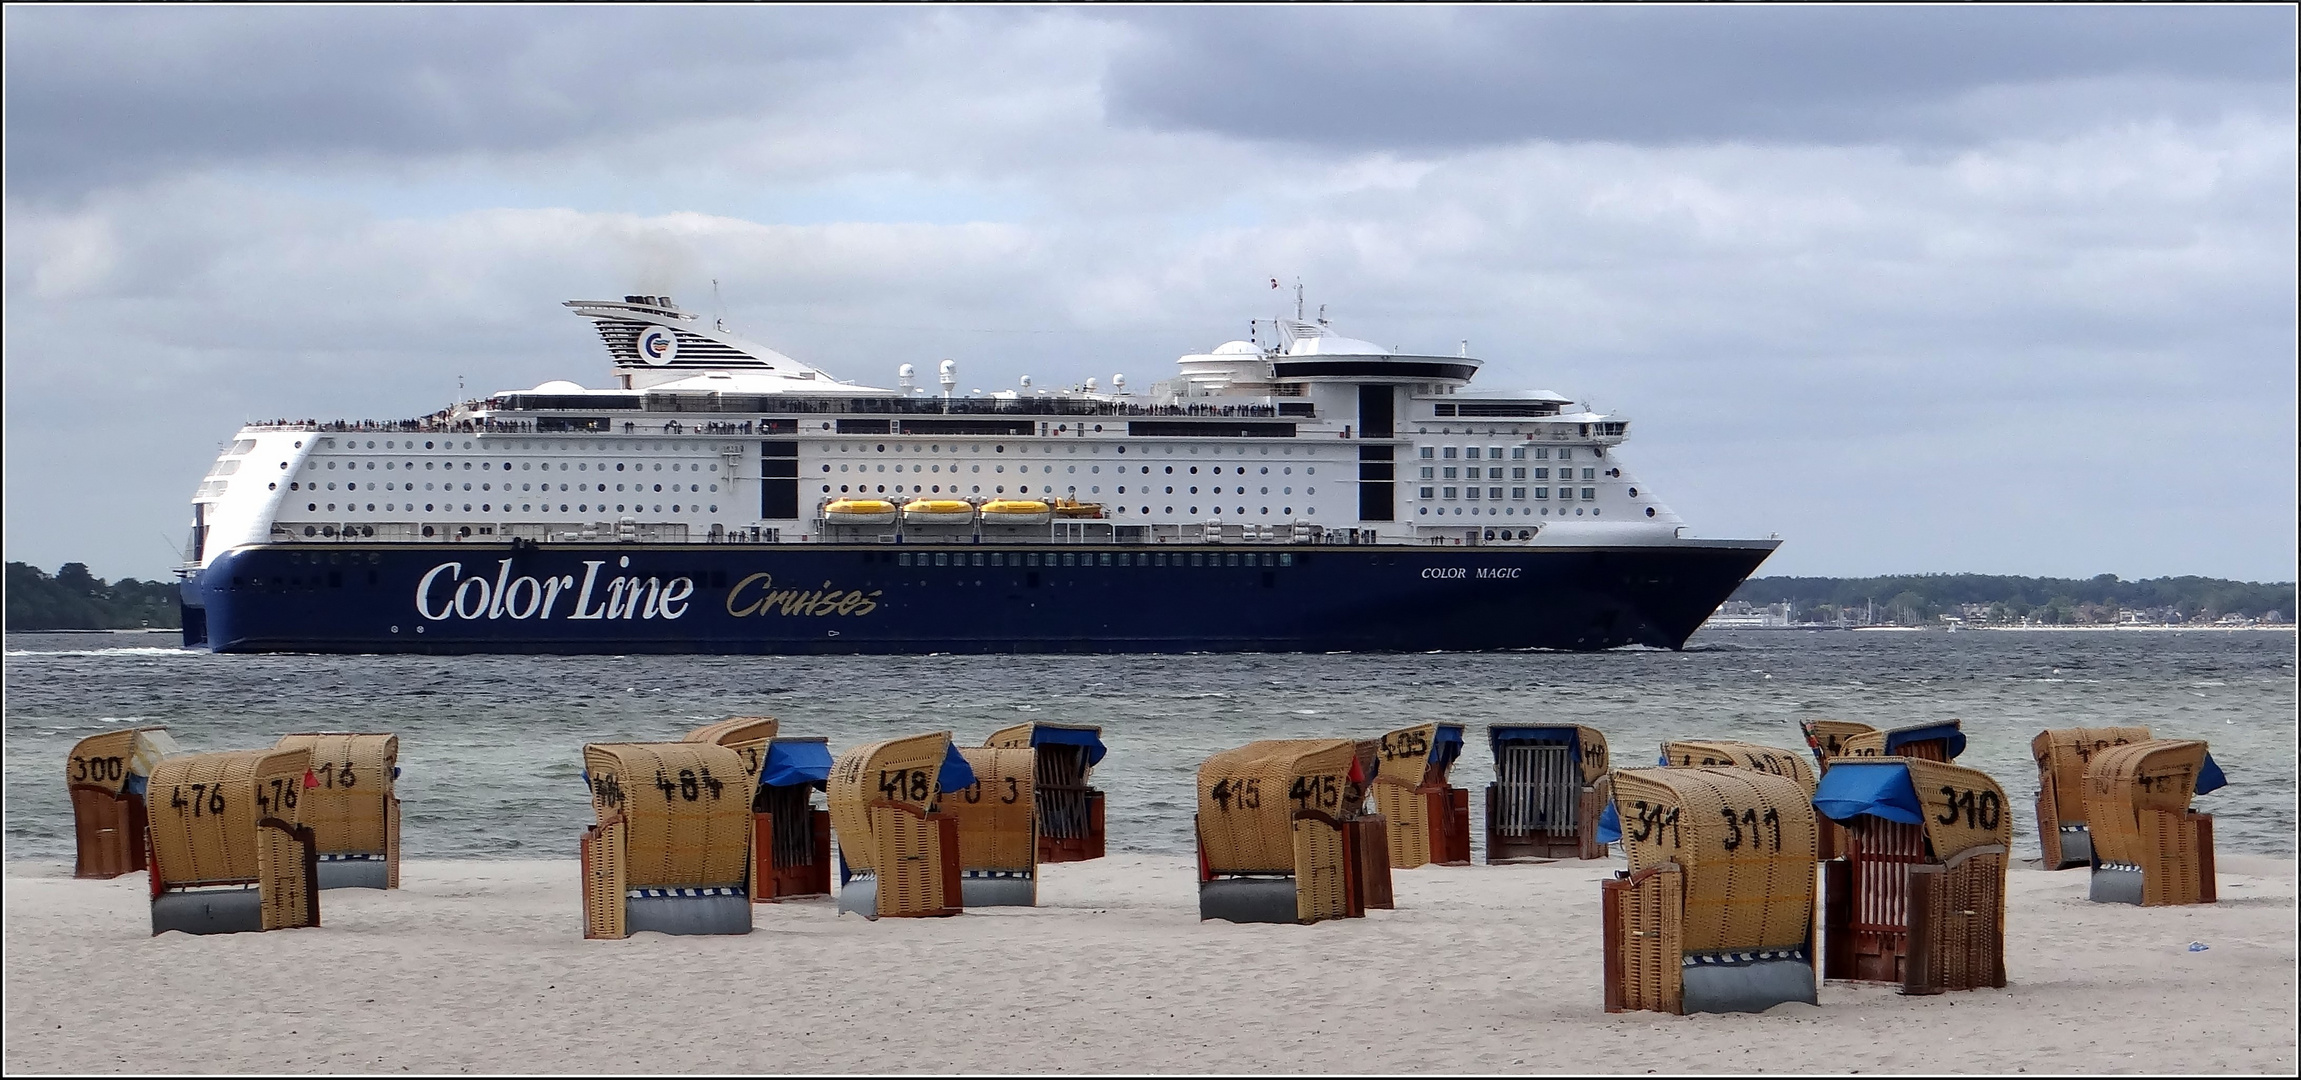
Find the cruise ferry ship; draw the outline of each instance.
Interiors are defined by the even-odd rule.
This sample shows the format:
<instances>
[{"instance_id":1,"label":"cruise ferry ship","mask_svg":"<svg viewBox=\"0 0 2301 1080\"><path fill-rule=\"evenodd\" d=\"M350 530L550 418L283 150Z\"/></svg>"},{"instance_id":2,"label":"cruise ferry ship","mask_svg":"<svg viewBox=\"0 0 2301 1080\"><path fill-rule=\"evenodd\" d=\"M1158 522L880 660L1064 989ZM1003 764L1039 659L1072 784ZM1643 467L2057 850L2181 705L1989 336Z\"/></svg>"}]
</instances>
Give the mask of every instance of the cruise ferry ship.
<instances>
[{"instance_id":1,"label":"cruise ferry ship","mask_svg":"<svg viewBox=\"0 0 2301 1080\"><path fill-rule=\"evenodd\" d=\"M942 360L929 387L905 363L892 389L858 384L737 336L658 295L565 303L594 326L612 362L606 388L559 381L466 401L422 419L253 423L241 428L195 492L182 589L185 643L218 651L642 653L1188 652L1678 648L1779 543L1771 539L1700 539L1618 455L1631 423L1550 392L1472 391L1481 362L1466 354L1411 354L1336 334L1321 314L1253 321L1249 337L1181 358L1173 375L1138 392L1120 375L1067 388L958 393L955 362Z\"/></svg>"}]
</instances>

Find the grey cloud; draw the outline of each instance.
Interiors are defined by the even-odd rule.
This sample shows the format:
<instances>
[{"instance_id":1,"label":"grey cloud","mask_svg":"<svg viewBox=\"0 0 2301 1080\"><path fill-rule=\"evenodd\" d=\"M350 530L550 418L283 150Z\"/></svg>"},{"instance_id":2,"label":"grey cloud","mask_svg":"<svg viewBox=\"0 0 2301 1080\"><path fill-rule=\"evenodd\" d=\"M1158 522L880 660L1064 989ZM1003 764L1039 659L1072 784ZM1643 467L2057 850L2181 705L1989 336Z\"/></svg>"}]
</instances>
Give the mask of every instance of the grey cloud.
<instances>
[{"instance_id":1,"label":"grey cloud","mask_svg":"<svg viewBox=\"0 0 2301 1080\"><path fill-rule=\"evenodd\" d=\"M1112 117L1121 123L1353 149L1450 148L1538 139L1649 144L1724 141L1791 143L1960 142L2002 133L2006 125L2082 124L2155 112L2195 119L2237 106L2281 113L2290 110L2295 12L2290 7L1958 8L1733 6L1712 7L1171 10L1134 16L1143 34L1115 59L1106 85ZM2004 93L2011 86L2043 96L2042 104Z\"/></svg>"},{"instance_id":2,"label":"grey cloud","mask_svg":"<svg viewBox=\"0 0 2301 1080\"><path fill-rule=\"evenodd\" d=\"M200 7L10 8L6 9L7 179L17 197L63 194L185 167L292 155L363 154L382 161L444 154L517 152L753 111L797 92L808 78L831 70L908 15L846 9L726 8L722 9L345 7L341 8Z\"/></svg>"}]
</instances>

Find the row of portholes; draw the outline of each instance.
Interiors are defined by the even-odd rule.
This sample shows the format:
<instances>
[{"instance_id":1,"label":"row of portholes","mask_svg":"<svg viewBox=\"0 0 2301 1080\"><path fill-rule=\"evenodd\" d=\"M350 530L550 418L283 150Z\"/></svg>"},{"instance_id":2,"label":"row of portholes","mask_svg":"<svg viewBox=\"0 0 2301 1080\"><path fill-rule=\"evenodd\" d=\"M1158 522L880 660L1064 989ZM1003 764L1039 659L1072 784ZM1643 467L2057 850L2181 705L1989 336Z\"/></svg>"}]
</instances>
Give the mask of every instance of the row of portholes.
<instances>
[{"instance_id":1,"label":"row of portholes","mask_svg":"<svg viewBox=\"0 0 2301 1080\"><path fill-rule=\"evenodd\" d=\"M317 483L306 485L291 482L291 492L306 487L314 491L322 489ZM703 491L703 484L689 484L686 489L691 492ZM592 485L579 483L574 488L579 491L590 490ZM345 490L359 490L358 483L346 483ZM633 483L631 490L646 490L647 485ZM384 491L397 490L392 482L385 482ZM481 483L480 491L490 491L493 487L488 483ZM651 490L661 493L665 487L661 484L654 484ZM534 489L532 484L522 484L519 490L528 491ZM336 483L328 482L325 489L332 491L337 489ZM472 484L465 482L461 490L472 491ZM603 483L597 485L597 491L606 492L607 486ZM708 486L711 492L719 491L718 485L714 483ZM623 491L627 486L623 484L616 484L615 491ZM673 492L680 491L680 485L675 483L670 487ZM434 484L426 483L423 490L434 490ZM561 484L558 490L565 491L570 490L567 484ZM415 487L411 481L404 490L413 491ZM365 490L375 490L375 484L371 481ZM454 484L446 484L446 490L455 490ZM549 491L551 486L546 482L542 490ZM506 491L512 490L507 482Z\"/></svg>"},{"instance_id":2,"label":"row of portholes","mask_svg":"<svg viewBox=\"0 0 2301 1080\"><path fill-rule=\"evenodd\" d=\"M861 445L840 444L821 444L819 448L821 453L889 453L887 445L882 443L867 451ZM928 445L926 452L936 454L946 452L940 443ZM893 453L918 453L919 447L897 447ZM1054 443L1041 445L1042 454L1054 454ZM967 446L967 452L979 454L982 448L980 443ZM1296 452L1294 446L1281 447L1282 455L1291 456ZM1099 454L1103 449L1102 444L1089 444L1089 452ZM1068 453L1077 455L1080 446L1072 443L1066 447ZM1005 453L1005 444L993 444L993 453ZM1118 445L1115 452L1122 455L1129 452L1129 446ZM1236 455L1244 456L1247 450L1244 446L1233 447ZM1260 455L1269 456L1271 447L1258 447ZM1187 447L1189 454L1200 454L1200 446ZM1171 457L1176 449L1173 445L1162 449ZM959 444L953 443L948 452L957 453L960 449ZM1029 447L1018 447L1018 453L1027 453ZM1215 447L1213 452L1218 456L1221 448ZM1147 454L1151 451L1145 447L1140 452Z\"/></svg>"},{"instance_id":3,"label":"row of portholes","mask_svg":"<svg viewBox=\"0 0 2301 1080\"><path fill-rule=\"evenodd\" d=\"M1507 507L1496 510L1487 510L1483 512L1490 516L1515 515L1519 513L1519 508ZM1456 506L1451 509L1453 516L1460 516L1465 512L1463 507ZM1588 510L1589 516L1601 516L1603 510L1596 508ZM1467 512L1473 516L1481 515L1481 508L1471 507ZM1441 507L1436 510L1437 516L1446 516L1449 512L1448 508ZM1433 511L1428 507L1418 508L1418 514L1430 515ZM1537 512L1534 508L1528 508L1524 510L1525 516L1535 516ZM1551 511L1545 506L1538 511L1541 516L1549 516ZM1576 508L1574 512L1576 516L1584 516L1583 508ZM1565 516L1565 509L1561 507L1558 511L1559 516ZM1646 516L1653 517L1653 511L1649 508Z\"/></svg>"},{"instance_id":4,"label":"row of portholes","mask_svg":"<svg viewBox=\"0 0 2301 1080\"><path fill-rule=\"evenodd\" d=\"M540 449L548 451L585 450L600 451L649 451L663 452L668 449L663 442L607 441L583 441L570 446L562 443L548 442L539 447L529 441L522 440L517 447L522 450ZM667 452L696 453L706 448L696 443L672 443ZM384 440L382 449L417 449L415 440ZM421 449L457 450L455 440L447 440L446 445L435 447L435 440L425 440ZM345 449L362 449L360 440L342 439ZM333 449L336 445L337 439L321 439L321 447ZM364 449L378 449L378 443L372 439L365 442ZM461 449L470 450L475 446L471 440L462 441ZM302 440L294 444L301 449Z\"/></svg>"},{"instance_id":5,"label":"row of portholes","mask_svg":"<svg viewBox=\"0 0 2301 1080\"><path fill-rule=\"evenodd\" d=\"M646 504L619 504L615 504L614 512L665 512L664 504L654 504L651 511ZM701 505L670 503L670 513L719 512L716 504L709 505L707 512ZM410 503L403 505L387 502L382 505L382 512L415 512L415 505ZM456 512L456 504L440 504L428 503L423 506L423 512ZM594 512L589 503L575 504L574 512ZM536 504L520 504L519 512L536 512ZM341 508L347 512L360 510L360 504L347 503ZM493 513L492 503L481 503L478 512ZM307 503L307 512L319 512L321 508L319 503ZM370 512L378 511L378 504L368 503L364 508ZM337 512L338 504L326 503L327 512ZM473 504L462 504L462 512L473 512ZM570 512L569 504L559 504L559 512ZM603 503L596 508L597 512L608 512L608 505ZM551 512L551 504L541 504L541 512ZM512 512L512 505L507 502L503 512Z\"/></svg>"},{"instance_id":6,"label":"row of portholes","mask_svg":"<svg viewBox=\"0 0 2301 1080\"><path fill-rule=\"evenodd\" d=\"M841 473L874 471L872 466L839 464L836 470ZM939 474L945 470L941 464L925 466L926 471ZM994 474L1005 474L1006 465L993 465ZM1089 466L1089 474L1101 474L1102 466ZM1031 465L1018 466L1018 472L1029 474ZM1280 475L1291 475L1294 470L1290 467L1282 467ZM969 471L978 474L982 472L982 465L973 465ZM823 472L830 473L833 469L832 464L826 463L822 465ZM904 465L896 464L892 470L899 474L904 472ZM947 470L955 475L960 469L955 462ZM1067 474L1077 474L1077 465L1066 467ZM1040 466L1040 472L1053 473L1053 466ZM888 466L882 464L875 467L877 472L888 472ZM1200 469L1194 466L1187 469L1187 474L1196 475ZM1246 468L1242 466L1234 470L1239 475L1246 475ZM1174 474L1174 466L1164 467L1164 474ZM1152 471L1146 466L1139 469L1140 474L1147 475ZM1315 475L1315 466L1304 469L1307 475ZM1222 473L1222 467L1212 467L1211 472L1217 475ZM1113 470L1123 475L1127 471L1123 465ZM1269 472L1268 467L1261 467L1258 472L1266 476ZM912 472L918 472L920 467L914 466Z\"/></svg>"},{"instance_id":7,"label":"row of portholes","mask_svg":"<svg viewBox=\"0 0 2301 1080\"><path fill-rule=\"evenodd\" d=\"M684 464L689 471L719 471L719 464L685 463L673 462L669 470L673 472L681 471ZM386 471L397 469L414 470L416 463L384 461L383 466ZM637 472L650 471L647 463L628 463L628 471ZM345 471L359 471L362 463L358 461L340 462ZM477 463L481 471L493 471L496 467L493 461L482 461ZM575 462L575 471L591 471L589 462ZM307 461L307 472L321 469L321 461ZM627 472L627 463L614 463L614 472ZM326 470L337 470L339 461L330 460L325 463ZM534 462L520 463L520 471L533 471ZM364 463L367 471L376 470L376 461L369 460ZM428 472L441 463L427 461L423 466ZM475 463L471 461L462 461L464 471L470 471ZM599 462L597 471L607 472L609 462ZM512 462L501 463L501 471L512 471ZM652 471L664 471L664 463L653 463ZM569 471L569 462L559 462L559 471ZM447 462L443 467L449 471L454 470L457 462ZM551 471L551 462L542 463L542 471Z\"/></svg>"},{"instance_id":8,"label":"row of portholes","mask_svg":"<svg viewBox=\"0 0 2301 1080\"><path fill-rule=\"evenodd\" d=\"M1240 567L1245 566L1277 567L1294 565L1293 553L1259 553L1259 564L1257 553L1188 553L1187 561L1184 553L1145 552L1059 553L1047 552L1043 556L1045 566L1212 566ZM1037 567L1042 565L1042 554L1035 552L994 552L931 553L931 564L935 566L980 567L987 566ZM930 552L905 552L895 554L898 566L930 566Z\"/></svg>"}]
</instances>

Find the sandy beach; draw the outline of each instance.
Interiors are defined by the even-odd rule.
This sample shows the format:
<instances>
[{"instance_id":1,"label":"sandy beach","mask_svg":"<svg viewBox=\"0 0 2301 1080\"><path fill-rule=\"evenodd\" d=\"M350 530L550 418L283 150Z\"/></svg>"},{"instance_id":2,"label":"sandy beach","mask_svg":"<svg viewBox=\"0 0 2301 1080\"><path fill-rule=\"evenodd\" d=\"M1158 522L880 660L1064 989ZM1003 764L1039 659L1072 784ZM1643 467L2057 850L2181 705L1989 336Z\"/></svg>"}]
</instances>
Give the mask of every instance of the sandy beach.
<instances>
[{"instance_id":1,"label":"sandy beach","mask_svg":"<svg viewBox=\"0 0 2301 1080\"><path fill-rule=\"evenodd\" d=\"M1597 883L1617 861L1421 869L1396 875L1397 909L1308 927L1199 923L1189 859L1126 854L1047 868L1039 909L983 909L950 919L877 921L835 915L828 901L760 905L751 936L582 940L574 861L410 861L400 892L328 891L319 929L211 937L149 936L144 877L78 882L61 863L8 863L5 902L7 1072L687 1072L1390 1072L2293 1072L2296 1068L2296 862L2224 855L2218 905L2149 909L2087 903L2083 871L2011 873L2009 988L1909 999L1882 985L1825 983L1818 1007L1790 1004L1759 1015L1604 1014L1601 1003Z\"/></svg>"}]
</instances>

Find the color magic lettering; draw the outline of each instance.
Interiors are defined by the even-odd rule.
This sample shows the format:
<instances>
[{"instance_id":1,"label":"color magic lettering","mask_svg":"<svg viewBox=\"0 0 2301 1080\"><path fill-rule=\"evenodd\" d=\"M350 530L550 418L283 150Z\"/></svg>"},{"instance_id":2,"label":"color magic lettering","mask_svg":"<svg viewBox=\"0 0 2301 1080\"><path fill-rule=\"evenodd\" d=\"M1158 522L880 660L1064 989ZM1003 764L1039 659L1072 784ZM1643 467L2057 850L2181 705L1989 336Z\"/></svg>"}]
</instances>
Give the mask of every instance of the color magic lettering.
<instances>
[{"instance_id":1,"label":"color magic lettering","mask_svg":"<svg viewBox=\"0 0 2301 1080\"><path fill-rule=\"evenodd\" d=\"M774 614L801 616L863 616L875 611L883 591L837 590L826 580L817 590L776 589L771 574L755 573L739 581L730 591L725 602L729 615L739 618Z\"/></svg>"},{"instance_id":2,"label":"color magic lettering","mask_svg":"<svg viewBox=\"0 0 2301 1080\"><path fill-rule=\"evenodd\" d=\"M569 620L638 619L677 620L685 614L695 586L691 577L679 576L665 581L655 577L613 576L602 582L599 575L605 560L587 560L579 589L574 575L512 577L510 559L502 559L492 580L483 574L464 577L462 562L437 564L420 579L414 594L416 611L427 620L529 619L546 620L557 617ZM564 594L573 602L563 613L559 605ZM618 566L628 568L630 560L624 556Z\"/></svg>"}]
</instances>

